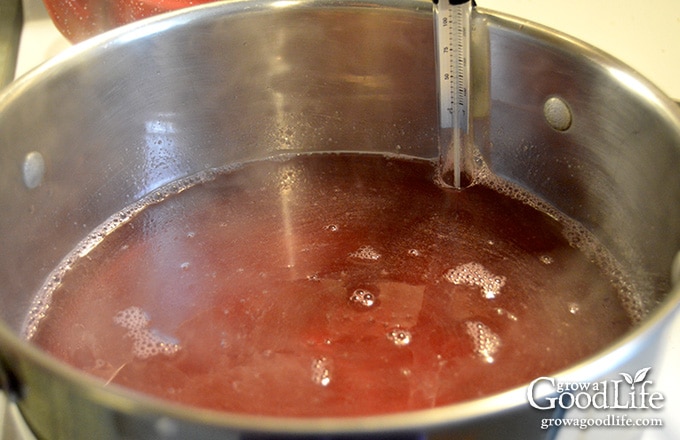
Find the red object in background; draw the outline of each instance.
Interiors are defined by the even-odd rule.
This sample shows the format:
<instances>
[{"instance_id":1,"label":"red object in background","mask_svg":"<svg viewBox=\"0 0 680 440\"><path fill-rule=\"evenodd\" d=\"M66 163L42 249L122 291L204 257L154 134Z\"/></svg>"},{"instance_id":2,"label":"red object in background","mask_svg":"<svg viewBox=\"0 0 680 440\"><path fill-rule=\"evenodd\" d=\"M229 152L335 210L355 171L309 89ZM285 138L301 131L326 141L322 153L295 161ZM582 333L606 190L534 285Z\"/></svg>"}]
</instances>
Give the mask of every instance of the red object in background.
<instances>
[{"instance_id":1,"label":"red object in background","mask_svg":"<svg viewBox=\"0 0 680 440\"><path fill-rule=\"evenodd\" d=\"M209 2L213 0L45 0L46 8L58 30L72 43L76 43L122 25L163 13Z\"/></svg>"}]
</instances>

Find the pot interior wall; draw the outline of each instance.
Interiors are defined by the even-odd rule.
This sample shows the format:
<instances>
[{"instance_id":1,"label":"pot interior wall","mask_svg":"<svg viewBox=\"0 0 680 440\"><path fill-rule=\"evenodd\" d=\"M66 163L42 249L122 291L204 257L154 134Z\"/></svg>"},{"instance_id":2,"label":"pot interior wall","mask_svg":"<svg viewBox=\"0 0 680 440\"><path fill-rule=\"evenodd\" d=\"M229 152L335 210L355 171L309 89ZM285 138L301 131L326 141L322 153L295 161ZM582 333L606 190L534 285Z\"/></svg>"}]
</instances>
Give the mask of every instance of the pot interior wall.
<instances>
[{"instance_id":1,"label":"pot interior wall","mask_svg":"<svg viewBox=\"0 0 680 440\"><path fill-rule=\"evenodd\" d=\"M397 6L389 2L341 5L329 1L281 7L276 3L225 4L138 27L105 43L89 42L20 81L4 97L0 107L0 282L1 320L18 332L33 296L51 270L87 233L114 213L163 184L208 168L286 153L317 151L351 151L378 152L436 158L436 114L432 28L430 2L417 1ZM479 105L477 131L482 153L492 172L526 188L591 229L616 256L628 262L628 269L651 281L657 294L667 292L670 263L680 244L680 123L677 110L633 73L594 50L508 18L481 11L476 30L486 36L481 48L491 54L487 71L477 72L476 87L488 92L489 101ZM560 97L571 111L571 126L563 132L547 124L542 108L549 97ZM34 189L25 184L24 161L30 155L44 160L44 176Z\"/></svg>"}]
</instances>

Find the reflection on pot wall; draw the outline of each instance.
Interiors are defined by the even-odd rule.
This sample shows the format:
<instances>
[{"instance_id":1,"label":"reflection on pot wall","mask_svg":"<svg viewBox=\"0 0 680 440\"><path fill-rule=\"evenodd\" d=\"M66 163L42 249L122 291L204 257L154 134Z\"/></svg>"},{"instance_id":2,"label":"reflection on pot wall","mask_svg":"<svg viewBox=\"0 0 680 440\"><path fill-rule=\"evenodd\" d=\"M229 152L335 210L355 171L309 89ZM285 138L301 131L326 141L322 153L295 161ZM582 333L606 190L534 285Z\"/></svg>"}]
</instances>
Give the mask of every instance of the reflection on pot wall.
<instances>
[{"instance_id":1,"label":"reflection on pot wall","mask_svg":"<svg viewBox=\"0 0 680 440\"><path fill-rule=\"evenodd\" d=\"M144 127L145 139L144 158L139 165L144 169L137 173L142 181L137 185L140 189L138 193L134 195L134 199L139 199L154 189L160 184L169 182L184 174L186 170L181 165L186 162L184 155L191 152L184 146L177 148L176 143L179 131L174 122L175 113L163 113L157 115L157 119L144 121Z\"/></svg>"}]
</instances>

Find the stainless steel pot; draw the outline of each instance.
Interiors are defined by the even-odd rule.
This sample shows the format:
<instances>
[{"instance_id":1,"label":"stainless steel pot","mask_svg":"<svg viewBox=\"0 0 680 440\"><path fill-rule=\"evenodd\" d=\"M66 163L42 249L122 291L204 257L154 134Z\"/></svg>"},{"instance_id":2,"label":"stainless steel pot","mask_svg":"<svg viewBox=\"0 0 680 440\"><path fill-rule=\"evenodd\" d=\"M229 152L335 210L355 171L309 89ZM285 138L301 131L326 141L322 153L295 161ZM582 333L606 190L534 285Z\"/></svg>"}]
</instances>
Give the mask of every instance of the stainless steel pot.
<instances>
[{"instance_id":1,"label":"stainless steel pot","mask_svg":"<svg viewBox=\"0 0 680 440\"><path fill-rule=\"evenodd\" d=\"M172 405L100 382L59 363L18 336L34 293L57 264L94 226L162 184L214 166L297 151L350 150L383 152L423 157L436 157L436 115L431 4L424 0L384 0L343 2L335 0L268 1L252 0L214 4L136 24L80 44L12 84L0 98L0 381L38 437L53 439L130 438L226 438L367 436L405 438L543 438L556 432L540 430L540 420L555 414L530 408L524 387L477 401L413 413L353 419L279 419L216 413ZM628 68L591 47L542 27L480 9L475 19L475 53L479 60L474 80L475 131L485 160L494 173L530 190L590 229L635 276L647 280L657 295L650 315L640 326L610 348L555 377L572 381L593 381L647 364L680 297L680 287L671 281L671 264L680 246L680 113L670 100Z\"/></svg>"}]
</instances>

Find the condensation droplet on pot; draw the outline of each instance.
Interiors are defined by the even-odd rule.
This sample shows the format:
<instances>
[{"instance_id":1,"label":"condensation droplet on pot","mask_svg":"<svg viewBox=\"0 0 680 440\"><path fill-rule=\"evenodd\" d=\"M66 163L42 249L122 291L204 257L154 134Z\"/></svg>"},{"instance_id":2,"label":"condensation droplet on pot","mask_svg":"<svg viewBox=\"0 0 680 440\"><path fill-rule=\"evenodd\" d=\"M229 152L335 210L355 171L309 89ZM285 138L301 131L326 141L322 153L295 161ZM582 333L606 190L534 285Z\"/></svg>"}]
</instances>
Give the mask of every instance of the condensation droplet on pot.
<instances>
[{"instance_id":1,"label":"condensation droplet on pot","mask_svg":"<svg viewBox=\"0 0 680 440\"><path fill-rule=\"evenodd\" d=\"M30 189L33 189L39 186L43 180L45 169L45 164L44 159L41 153L34 151L29 153L25 156L22 169L23 175L23 180L26 187Z\"/></svg>"},{"instance_id":2,"label":"condensation droplet on pot","mask_svg":"<svg viewBox=\"0 0 680 440\"><path fill-rule=\"evenodd\" d=\"M565 131L570 128L572 121L572 113L567 103L561 98L553 96L546 100L543 109L545 119L552 128L558 131Z\"/></svg>"}]
</instances>

